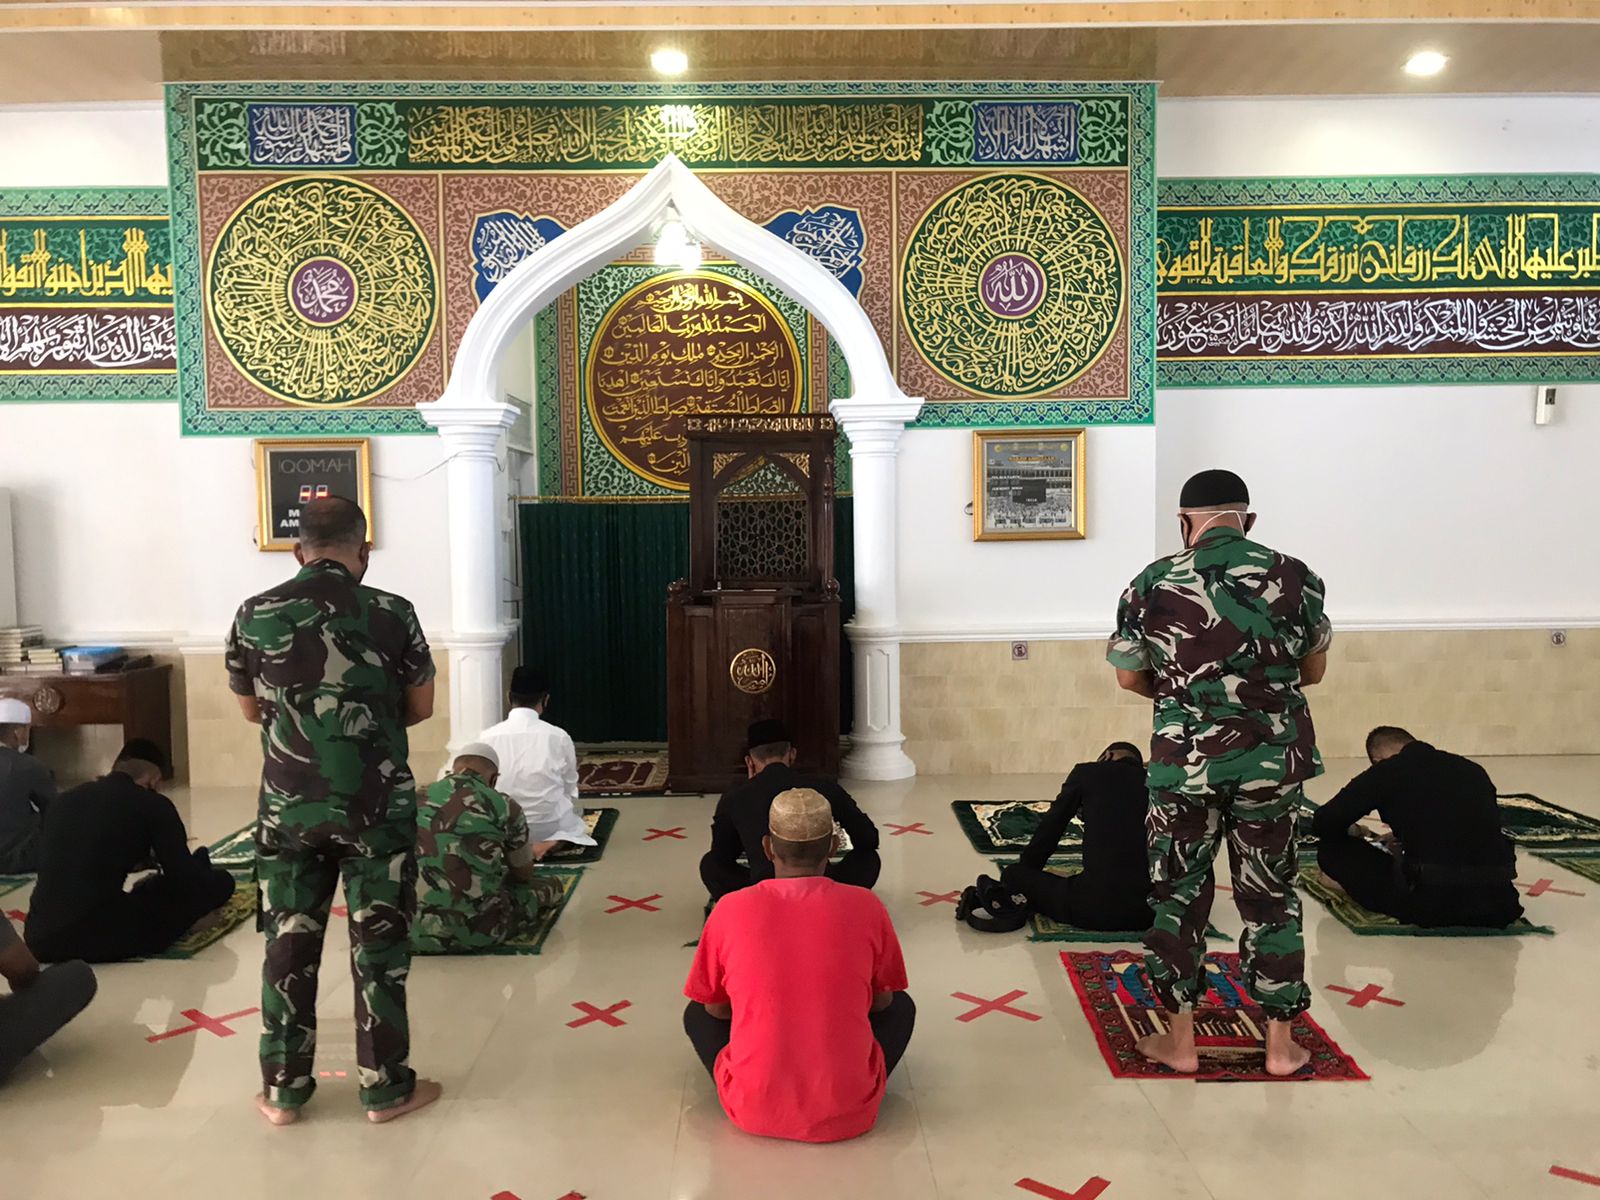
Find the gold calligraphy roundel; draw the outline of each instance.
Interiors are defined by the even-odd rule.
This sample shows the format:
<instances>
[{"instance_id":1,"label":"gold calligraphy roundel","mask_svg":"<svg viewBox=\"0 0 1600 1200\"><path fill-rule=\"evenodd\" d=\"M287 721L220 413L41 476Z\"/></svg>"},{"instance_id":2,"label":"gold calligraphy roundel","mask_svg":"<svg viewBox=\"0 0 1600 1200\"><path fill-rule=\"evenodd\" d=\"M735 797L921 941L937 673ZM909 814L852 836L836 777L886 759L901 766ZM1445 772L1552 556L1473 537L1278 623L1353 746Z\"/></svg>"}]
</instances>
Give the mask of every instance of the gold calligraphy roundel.
<instances>
[{"instance_id":1,"label":"gold calligraphy roundel","mask_svg":"<svg viewBox=\"0 0 1600 1200\"><path fill-rule=\"evenodd\" d=\"M739 651L730 662L729 673L734 686L746 694L757 695L769 691L775 682L777 671L775 661L769 653L756 646Z\"/></svg>"},{"instance_id":2,"label":"gold calligraphy roundel","mask_svg":"<svg viewBox=\"0 0 1600 1200\"><path fill-rule=\"evenodd\" d=\"M609 451L633 473L675 492L688 490L688 444L683 422L690 415L777 416L799 412L803 398L803 366L798 346L785 318L764 295L738 280L713 270L660 274L626 292L603 314L591 343L585 369L587 408L592 425Z\"/></svg>"},{"instance_id":3,"label":"gold calligraphy roundel","mask_svg":"<svg viewBox=\"0 0 1600 1200\"><path fill-rule=\"evenodd\" d=\"M437 310L435 265L431 249L410 214L376 188L352 178L302 177L270 185L246 200L224 225L210 260L207 291L214 332L232 363L255 384L276 397L298 405L333 407L361 404L395 384L414 366L432 336Z\"/></svg>"},{"instance_id":4,"label":"gold calligraphy roundel","mask_svg":"<svg viewBox=\"0 0 1600 1200\"><path fill-rule=\"evenodd\" d=\"M1026 174L995 174L963 182L935 202L911 232L902 263L902 306L909 335L927 362L953 384L984 395L1011 398L1042 395L1067 385L1097 361L1118 329L1125 296L1124 263L1115 238L1101 215L1071 187L1050 178Z\"/></svg>"}]
</instances>

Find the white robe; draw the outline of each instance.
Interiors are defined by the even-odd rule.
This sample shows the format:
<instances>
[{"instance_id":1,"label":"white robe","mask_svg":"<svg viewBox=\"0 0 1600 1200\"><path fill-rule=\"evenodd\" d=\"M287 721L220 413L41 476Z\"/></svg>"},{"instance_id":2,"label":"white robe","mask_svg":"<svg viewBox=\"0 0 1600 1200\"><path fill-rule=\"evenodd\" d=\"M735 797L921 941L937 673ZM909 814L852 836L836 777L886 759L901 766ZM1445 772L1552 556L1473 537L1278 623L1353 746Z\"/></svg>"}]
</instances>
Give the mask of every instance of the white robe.
<instances>
[{"instance_id":1,"label":"white robe","mask_svg":"<svg viewBox=\"0 0 1600 1200\"><path fill-rule=\"evenodd\" d=\"M526 819L531 843L562 841L584 845L597 844L588 834L578 799L577 759L574 744L568 733L544 720L531 708L514 708L505 720L483 732L480 739L494 748L500 760L497 788L519 804Z\"/></svg>"}]
</instances>

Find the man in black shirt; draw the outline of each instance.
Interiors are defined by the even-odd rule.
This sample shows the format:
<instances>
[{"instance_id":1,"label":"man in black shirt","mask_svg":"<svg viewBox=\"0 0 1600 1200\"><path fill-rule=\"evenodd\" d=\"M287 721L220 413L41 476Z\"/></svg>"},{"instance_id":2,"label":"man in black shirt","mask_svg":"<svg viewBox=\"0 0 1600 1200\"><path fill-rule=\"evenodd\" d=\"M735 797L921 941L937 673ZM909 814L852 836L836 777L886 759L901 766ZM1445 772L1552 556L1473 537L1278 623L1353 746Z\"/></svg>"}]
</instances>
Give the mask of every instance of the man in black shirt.
<instances>
[{"instance_id":1,"label":"man in black shirt","mask_svg":"<svg viewBox=\"0 0 1600 1200\"><path fill-rule=\"evenodd\" d=\"M41 961L111 962L162 953L198 920L227 902L235 887L228 872L211 867L205 848L189 851L184 824L172 802L156 790L168 773L163 752L148 741L136 740L125 745L107 776L67 791L49 809L43 830L39 874L25 928L27 944ZM125 892L126 877L153 860L160 871Z\"/></svg>"},{"instance_id":2,"label":"man in black shirt","mask_svg":"<svg viewBox=\"0 0 1600 1200\"><path fill-rule=\"evenodd\" d=\"M1148 929L1154 919L1148 901L1151 890L1144 823L1149 797L1144 766L1139 748L1121 741L1108 746L1097 761L1075 765L1018 862L1003 868L1000 881L1011 891L1023 893L1036 911L1057 921L1085 929L1109 931ZM1045 866L1058 847L1070 821L1078 815L1083 823L1083 872L1066 878L1050 873Z\"/></svg>"},{"instance_id":3,"label":"man in black shirt","mask_svg":"<svg viewBox=\"0 0 1600 1200\"><path fill-rule=\"evenodd\" d=\"M792 769L796 755L787 729L780 720L762 720L749 726L745 760L749 779L722 795L713 817L711 847L700 863L701 877L714 901L729 893L773 877L775 868L763 850L771 802L779 793L796 788L813 788L828 799L836 822L844 828L853 847L839 860L828 864L826 876L838 882L871 888L880 874L879 834L873 822L861 811L851 796L834 781L804 775Z\"/></svg>"},{"instance_id":4,"label":"man in black shirt","mask_svg":"<svg viewBox=\"0 0 1600 1200\"><path fill-rule=\"evenodd\" d=\"M1495 787L1483 768L1463 757L1438 750L1396 727L1375 728L1367 737L1367 754L1372 765L1317 811L1313 823L1320 869L1362 906L1419 926L1505 927L1521 916L1523 911L1515 889L1515 852L1501 828ZM1376 844L1351 826L1375 810L1392 833L1384 845Z\"/></svg>"},{"instance_id":5,"label":"man in black shirt","mask_svg":"<svg viewBox=\"0 0 1600 1200\"><path fill-rule=\"evenodd\" d=\"M0 697L0 873L31 873L36 871L40 836L44 813L56 794L54 779L48 768L26 753L31 737L32 710L24 701Z\"/></svg>"}]
</instances>

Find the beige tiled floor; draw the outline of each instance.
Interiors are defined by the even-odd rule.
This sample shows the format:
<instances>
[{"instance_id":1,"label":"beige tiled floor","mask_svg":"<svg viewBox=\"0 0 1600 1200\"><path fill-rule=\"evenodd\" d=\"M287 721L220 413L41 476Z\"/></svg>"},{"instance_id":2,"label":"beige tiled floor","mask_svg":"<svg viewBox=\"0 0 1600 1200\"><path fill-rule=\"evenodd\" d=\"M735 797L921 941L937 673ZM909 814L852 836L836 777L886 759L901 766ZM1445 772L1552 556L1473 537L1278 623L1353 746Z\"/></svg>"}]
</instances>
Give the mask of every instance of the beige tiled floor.
<instances>
[{"instance_id":1,"label":"beige tiled floor","mask_svg":"<svg viewBox=\"0 0 1600 1200\"><path fill-rule=\"evenodd\" d=\"M252 1017L231 1038L202 1033L147 1044L148 1034L186 1023L182 1009L224 1014L258 1005L259 940L245 928L193 960L105 967L93 1007L0 1091L7 1149L0 1184L5 1200L87 1196L268 1198L442 1197L446 1200L555 1200L574 1190L594 1200L1020 1198L1025 1176L1070 1194L1096 1176L1109 1181L1106 1199L1235 1197L1263 1190L1282 1197L1571 1197L1600 1194L1548 1173L1554 1164L1600 1176L1600 885L1525 857L1523 879L1550 877L1583 897L1549 894L1527 901L1532 917L1560 929L1554 939L1356 939L1313 903L1306 904L1313 1015L1373 1076L1371 1084L1198 1086L1184 1081L1130 1082L1110 1078L1052 947L958 929L946 904L923 907L916 892L957 889L983 869L947 810L951 798L1050 797L1055 779L1003 777L860 786L857 793L879 821L924 821L934 834L887 837L880 893L901 930L920 1013L917 1033L874 1132L852 1144L816 1147L761 1141L731 1130L680 1032L681 988L703 902L695 872L712 801L696 798L627 800L604 862L591 869L541 958L420 959L411 978L415 1065L446 1082L448 1098L432 1112L384 1128L368 1127L355 1104L351 995L342 946L331 942L323 973L321 1069L334 1072L297 1128L270 1130L248 1105L256 1084ZM1490 759L1498 784L1600 815L1600 759ZM252 797L240 789L178 796L198 837L211 840L250 818ZM956 990L991 997L1016 988L1038 1023L997 1015L959 1024ZM568 1028L577 1000L604 1006L626 999L625 1026ZM1378 983L1406 1006L1351 1008L1326 985ZM606 913L607 897L659 894L661 911ZM1355 765L1340 761L1311 791L1324 800ZM647 829L677 827L689 838L642 841ZM1224 900L1217 924L1236 933L1239 921ZM5 898L4 908L26 908L24 891Z\"/></svg>"}]
</instances>

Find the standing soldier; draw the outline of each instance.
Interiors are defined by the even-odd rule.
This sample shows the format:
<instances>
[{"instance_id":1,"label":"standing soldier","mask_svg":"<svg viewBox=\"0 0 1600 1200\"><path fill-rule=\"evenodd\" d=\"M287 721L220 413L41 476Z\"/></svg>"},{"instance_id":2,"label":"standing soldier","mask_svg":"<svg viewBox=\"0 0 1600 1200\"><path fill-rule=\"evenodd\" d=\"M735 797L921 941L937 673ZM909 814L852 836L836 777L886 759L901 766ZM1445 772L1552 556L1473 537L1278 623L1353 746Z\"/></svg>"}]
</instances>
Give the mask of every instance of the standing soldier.
<instances>
[{"instance_id":1,"label":"standing soldier","mask_svg":"<svg viewBox=\"0 0 1600 1200\"><path fill-rule=\"evenodd\" d=\"M328 498L302 505L295 555L303 567L294 578L243 603L229 636L226 657L230 685L246 718L261 725L264 757L256 842L266 948L263 976L262 1092L256 1103L267 1120L280 1125L293 1122L314 1090L317 976L332 899L342 876L347 904L354 980L356 1043L361 1099L372 1122L384 1122L433 1102L443 1091L439 1084L418 1078L410 1068L406 984L411 957L409 919L415 875L416 793L409 767L407 729L432 715L435 667L411 603L400 597L360 585L369 563L365 515L348 499Z\"/></svg>"},{"instance_id":2,"label":"standing soldier","mask_svg":"<svg viewBox=\"0 0 1600 1200\"><path fill-rule=\"evenodd\" d=\"M1323 770L1302 688L1322 680L1332 633L1325 615L1323 582L1302 563L1246 538L1255 522L1245 483L1230 471L1208 470L1189 478L1181 493L1179 519L1186 549L1149 565L1123 594L1107 655L1122 688L1154 701L1147 826L1154 923L1146 938L1148 974L1169 1016L1168 1032L1141 1040L1140 1053L1183 1073L1198 1069L1192 1010L1205 992L1203 938L1214 895L1213 862L1224 834L1228 840L1235 901L1245 925L1240 945L1245 982L1267 1015L1266 1070L1275 1075L1293 1075L1307 1063L1310 1053L1292 1040L1292 1019L1308 1007L1299 899L1294 889L1297 870L1296 835L1303 783Z\"/></svg>"}]
</instances>

